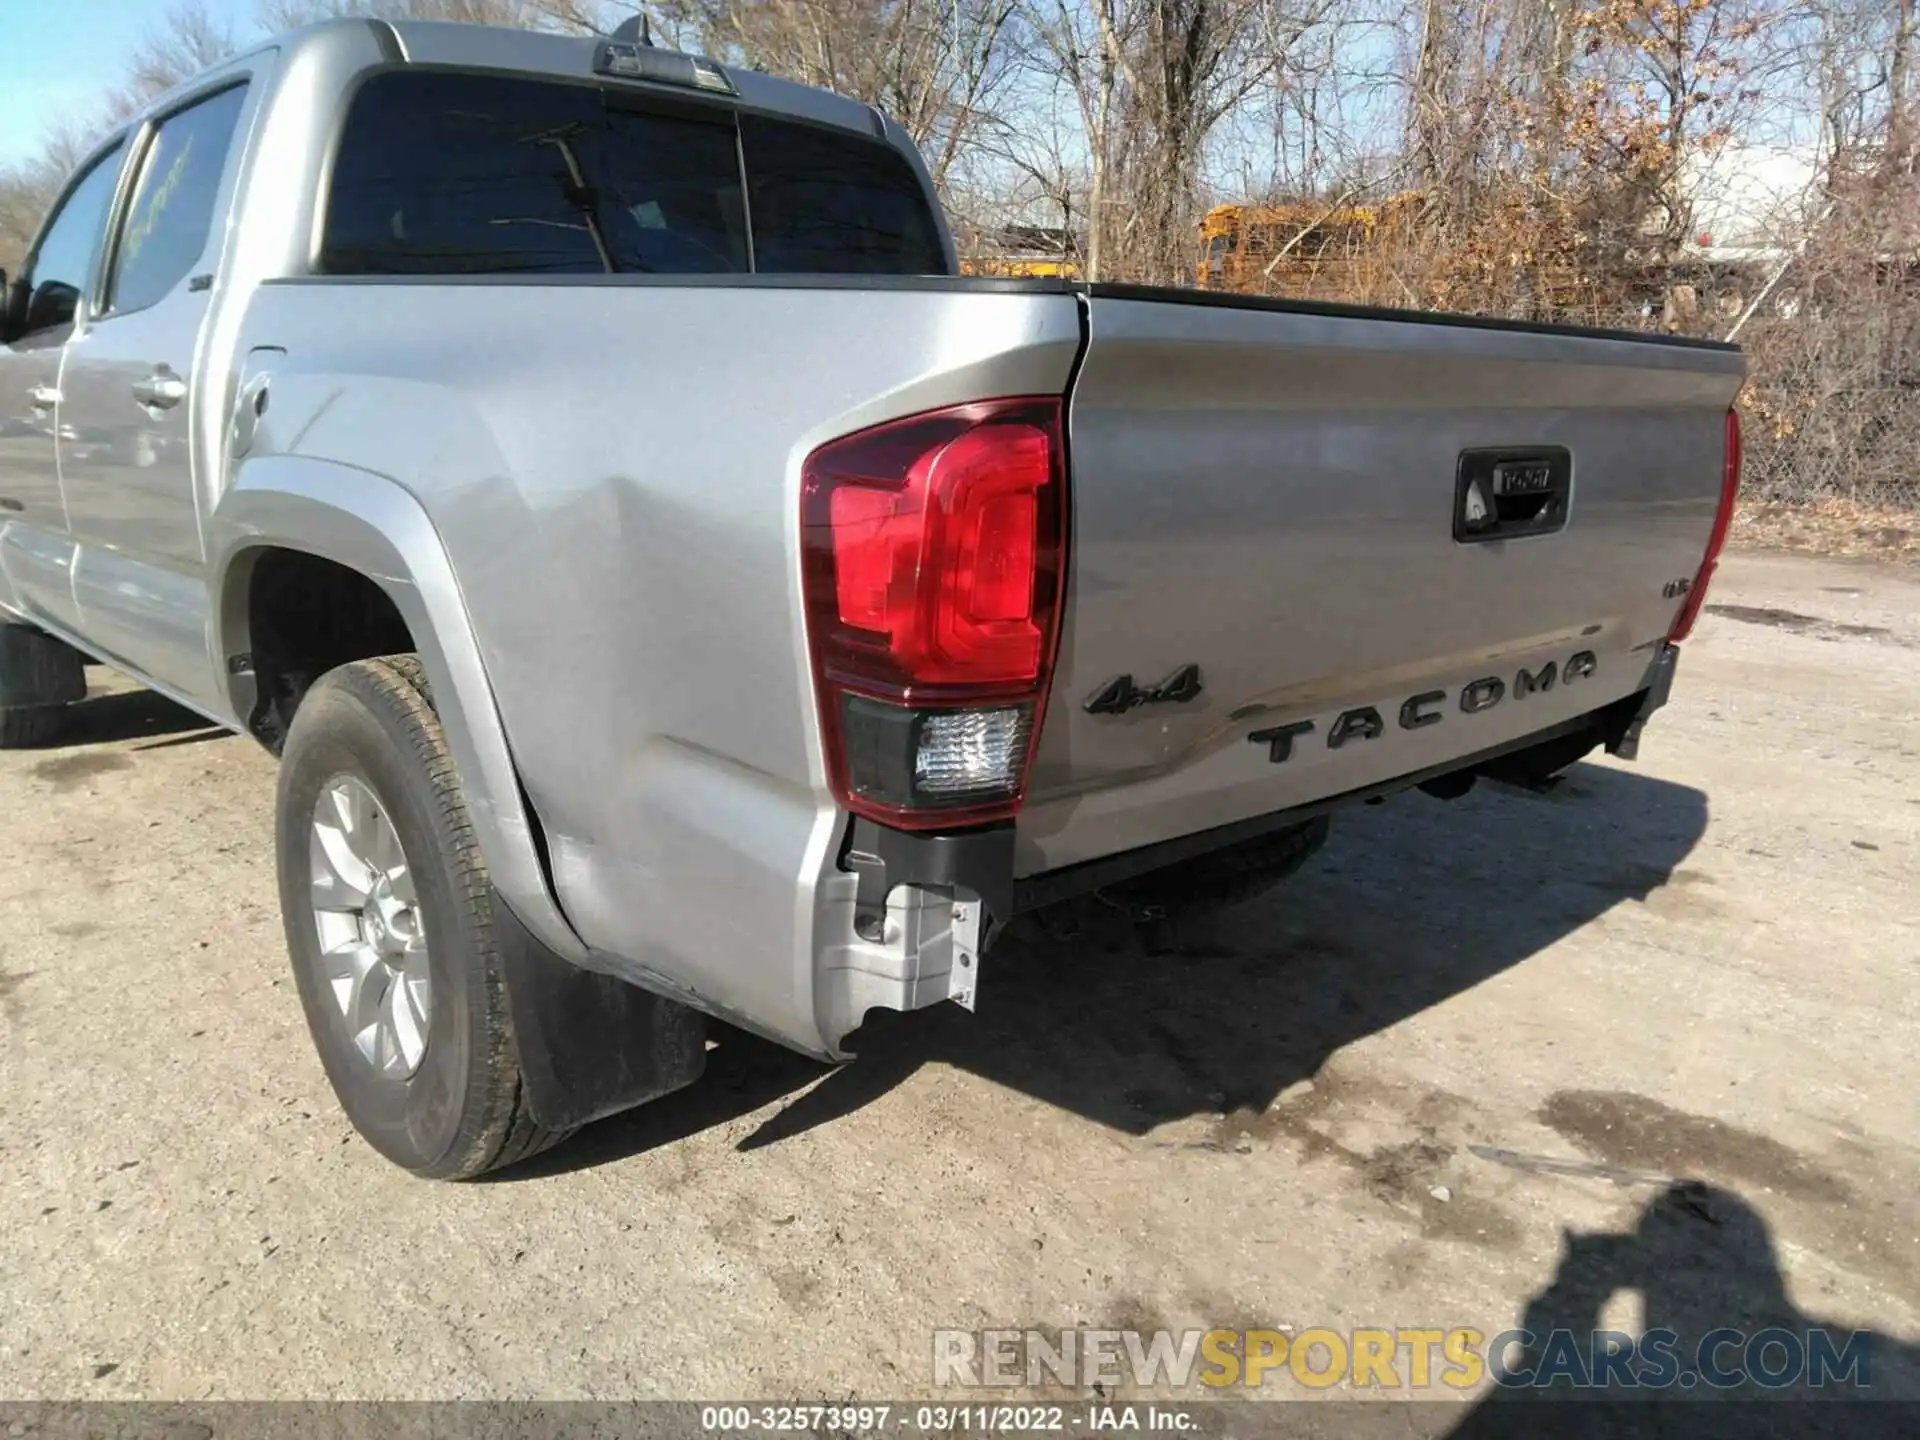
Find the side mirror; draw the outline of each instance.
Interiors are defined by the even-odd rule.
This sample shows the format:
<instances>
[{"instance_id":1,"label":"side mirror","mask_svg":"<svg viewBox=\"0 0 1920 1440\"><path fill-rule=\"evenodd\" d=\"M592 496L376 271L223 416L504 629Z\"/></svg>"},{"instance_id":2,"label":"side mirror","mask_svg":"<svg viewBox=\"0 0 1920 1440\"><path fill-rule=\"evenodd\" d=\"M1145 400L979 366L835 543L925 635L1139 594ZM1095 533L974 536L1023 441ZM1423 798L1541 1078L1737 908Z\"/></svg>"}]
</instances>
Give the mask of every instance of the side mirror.
<instances>
[{"instance_id":1,"label":"side mirror","mask_svg":"<svg viewBox=\"0 0 1920 1440\"><path fill-rule=\"evenodd\" d=\"M9 277L0 270L0 344L10 344L26 333L28 329L29 294L25 281Z\"/></svg>"},{"instance_id":2,"label":"side mirror","mask_svg":"<svg viewBox=\"0 0 1920 1440\"><path fill-rule=\"evenodd\" d=\"M77 287L60 281L49 280L37 286L26 300L19 330L36 332L72 324L78 312L81 294Z\"/></svg>"}]
</instances>

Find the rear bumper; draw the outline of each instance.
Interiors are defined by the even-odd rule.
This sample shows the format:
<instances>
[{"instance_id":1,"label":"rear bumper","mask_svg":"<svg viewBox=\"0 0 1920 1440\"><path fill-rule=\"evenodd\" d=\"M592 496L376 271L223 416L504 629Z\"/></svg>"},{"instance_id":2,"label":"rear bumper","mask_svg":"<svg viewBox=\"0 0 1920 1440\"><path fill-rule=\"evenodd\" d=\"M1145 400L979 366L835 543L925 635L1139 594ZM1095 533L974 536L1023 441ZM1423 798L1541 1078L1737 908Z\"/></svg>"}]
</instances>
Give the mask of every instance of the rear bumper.
<instances>
[{"instance_id":1,"label":"rear bumper","mask_svg":"<svg viewBox=\"0 0 1920 1440\"><path fill-rule=\"evenodd\" d=\"M1257 816L1038 873L1019 874L1013 824L933 834L898 831L848 817L691 754L682 758L691 772L672 787L685 803L651 806L655 844L625 861L627 914L590 914L590 965L809 1054L845 1059L842 1042L872 1008L912 1010L948 999L970 1000L982 942L1014 915L1269 837L1349 806L1462 773L1533 784L1600 747L1630 759L1644 723L1669 697L1677 652L1661 643L1638 686L1607 703L1468 754Z\"/></svg>"},{"instance_id":2,"label":"rear bumper","mask_svg":"<svg viewBox=\"0 0 1920 1440\"><path fill-rule=\"evenodd\" d=\"M1317 817L1450 776L1472 774L1510 780L1530 773L1530 761L1543 774L1563 768L1601 745L1620 758L1634 759L1644 723L1669 700L1678 657L1677 647L1660 643L1637 691L1607 705L1485 749L1375 783L1260 816L1018 879L1013 876L1013 825L955 835L908 834L857 821L849 835L849 850L860 854L862 908L884 903L886 893L897 884L938 884L965 888L980 896L991 916L1000 920L1293 828Z\"/></svg>"}]
</instances>

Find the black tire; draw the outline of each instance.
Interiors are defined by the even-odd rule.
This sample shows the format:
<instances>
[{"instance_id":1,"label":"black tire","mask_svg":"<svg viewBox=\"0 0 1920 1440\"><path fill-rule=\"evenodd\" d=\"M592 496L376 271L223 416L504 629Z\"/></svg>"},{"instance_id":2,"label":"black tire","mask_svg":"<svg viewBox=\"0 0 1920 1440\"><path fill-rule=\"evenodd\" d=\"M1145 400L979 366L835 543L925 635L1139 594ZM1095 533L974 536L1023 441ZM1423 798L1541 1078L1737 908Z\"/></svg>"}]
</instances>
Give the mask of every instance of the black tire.
<instances>
[{"instance_id":1,"label":"black tire","mask_svg":"<svg viewBox=\"0 0 1920 1440\"><path fill-rule=\"evenodd\" d=\"M382 1155L423 1178L464 1179L522 1160L564 1140L572 1131L538 1127L526 1103L498 946L489 878L419 660L409 654L343 664L320 678L304 696L286 737L279 782L275 845L287 942L308 1024L332 1086L353 1125ZM350 1038L341 1010L324 986L320 942L309 893L311 824L322 788L339 775L355 776L372 791L389 818L407 857L427 938L431 992L425 1052L416 1071L404 1080L376 1071Z\"/></svg>"},{"instance_id":2,"label":"black tire","mask_svg":"<svg viewBox=\"0 0 1920 1440\"><path fill-rule=\"evenodd\" d=\"M26 707L0 707L0 749L26 748L45 745L59 736L67 717L67 707L63 705Z\"/></svg>"},{"instance_id":3,"label":"black tire","mask_svg":"<svg viewBox=\"0 0 1920 1440\"><path fill-rule=\"evenodd\" d=\"M44 745L58 738L67 720L69 703L85 699L87 688L82 656L61 641L25 624L0 619L0 748L18 748Z\"/></svg>"}]
</instances>

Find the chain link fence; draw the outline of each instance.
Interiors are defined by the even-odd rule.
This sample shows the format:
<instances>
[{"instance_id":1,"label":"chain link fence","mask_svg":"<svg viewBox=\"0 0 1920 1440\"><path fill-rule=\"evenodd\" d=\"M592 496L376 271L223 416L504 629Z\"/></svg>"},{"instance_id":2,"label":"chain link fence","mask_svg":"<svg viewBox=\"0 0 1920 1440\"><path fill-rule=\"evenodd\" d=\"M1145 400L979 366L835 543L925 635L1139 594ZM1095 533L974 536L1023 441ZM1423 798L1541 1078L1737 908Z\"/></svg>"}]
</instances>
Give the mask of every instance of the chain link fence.
<instances>
[{"instance_id":1,"label":"chain link fence","mask_svg":"<svg viewBox=\"0 0 1920 1440\"><path fill-rule=\"evenodd\" d=\"M1920 522L1920 389L1891 385L1838 390L1810 383L1798 388L1795 376L1775 377L1762 372L1756 376L1745 419L1746 438L1743 489L1748 498L1792 505L1833 499L1864 507L1909 512Z\"/></svg>"},{"instance_id":2,"label":"chain link fence","mask_svg":"<svg viewBox=\"0 0 1920 1440\"><path fill-rule=\"evenodd\" d=\"M1862 276L1860 285L1828 294L1820 283L1791 288L1740 336L1749 358L1749 382L1743 400L1748 441L1743 489L1751 499L1793 505L1832 501L1869 509L1894 511L1920 522L1920 276L1880 274Z\"/></svg>"}]
</instances>

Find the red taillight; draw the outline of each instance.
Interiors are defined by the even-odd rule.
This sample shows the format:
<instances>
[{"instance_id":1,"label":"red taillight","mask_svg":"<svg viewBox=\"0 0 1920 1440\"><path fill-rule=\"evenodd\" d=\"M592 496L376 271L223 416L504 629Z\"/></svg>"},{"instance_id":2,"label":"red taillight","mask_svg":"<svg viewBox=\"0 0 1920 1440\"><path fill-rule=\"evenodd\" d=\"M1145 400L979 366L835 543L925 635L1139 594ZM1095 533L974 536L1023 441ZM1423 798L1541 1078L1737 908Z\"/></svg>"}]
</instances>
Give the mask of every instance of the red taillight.
<instances>
[{"instance_id":1,"label":"red taillight","mask_svg":"<svg viewBox=\"0 0 1920 1440\"><path fill-rule=\"evenodd\" d=\"M1742 458L1741 423L1737 410L1730 408L1726 416L1722 485L1718 509L1703 560L1668 636L1670 644L1680 642L1689 635L1699 614L1730 528L1737 499Z\"/></svg>"},{"instance_id":2,"label":"red taillight","mask_svg":"<svg viewBox=\"0 0 1920 1440\"><path fill-rule=\"evenodd\" d=\"M828 769L837 798L851 810L891 824L921 828L1006 818L1018 807L1037 735L1058 627L1065 516L1060 400L1050 397L991 401L928 412L831 441L808 457L803 473L803 568L809 642L813 655Z\"/></svg>"}]
</instances>

